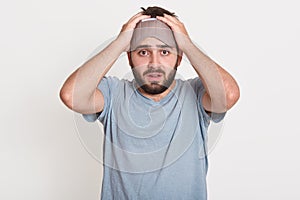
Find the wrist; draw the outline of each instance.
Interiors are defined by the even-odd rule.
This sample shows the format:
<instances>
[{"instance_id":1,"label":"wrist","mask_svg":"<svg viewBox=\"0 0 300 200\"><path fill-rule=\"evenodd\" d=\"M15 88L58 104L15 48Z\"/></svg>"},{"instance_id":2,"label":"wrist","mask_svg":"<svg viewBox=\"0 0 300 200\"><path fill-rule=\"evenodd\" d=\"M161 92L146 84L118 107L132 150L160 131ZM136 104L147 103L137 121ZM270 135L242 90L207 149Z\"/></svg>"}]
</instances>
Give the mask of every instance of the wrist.
<instances>
[{"instance_id":1,"label":"wrist","mask_svg":"<svg viewBox=\"0 0 300 200\"><path fill-rule=\"evenodd\" d=\"M118 36L113 42L112 42L115 47L119 49L123 52L127 51L129 44L129 42L123 38Z\"/></svg>"},{"instance_id":2,"label":"wrist","mask_svg":"<svg viewBox=\"0 0 300 200\"><path fill-rule=\"evenodd\" d=\"M187 53L196 46L194 44L189 38L185 40L180 44L178 44L181 51L186 54Z\"/></svg>"},{"instance_id":3,"label":"wrist","mask_svg":"<svg viewBox=\"0 0 300 200\"><path fill-rule=\"evenodd\" d=\"M125 52L129 50L130 43L132 35L132 31L128 31L124 32L121 32L118 36L114 41L115 44Z\"/></svg>"}]
</instances>

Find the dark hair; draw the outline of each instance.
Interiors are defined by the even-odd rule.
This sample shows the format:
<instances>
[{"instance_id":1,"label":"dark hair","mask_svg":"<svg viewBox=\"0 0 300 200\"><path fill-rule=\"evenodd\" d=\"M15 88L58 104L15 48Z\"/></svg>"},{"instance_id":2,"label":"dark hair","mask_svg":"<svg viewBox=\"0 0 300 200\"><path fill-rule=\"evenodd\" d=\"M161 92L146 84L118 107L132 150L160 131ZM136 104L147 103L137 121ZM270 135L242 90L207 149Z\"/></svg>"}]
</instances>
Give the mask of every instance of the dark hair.
<instances>
[{"instance_id":1,"label":"dark hair","mask_svg":"<svg viewBox=\"0 0 300 200\"><path fill-rule=\"evenodd\" d=\"M142 14L146 15L150 15L152 19L153 18L156 18L156 16L162 16L163 18L164 14L170 15L174 17L177 17L174 12L171 12L167 10L160 7L154 6L153 7L149 7L146 9L142 7L141 6L142 11L143 9Z\"/></svg>"}]
</instances>

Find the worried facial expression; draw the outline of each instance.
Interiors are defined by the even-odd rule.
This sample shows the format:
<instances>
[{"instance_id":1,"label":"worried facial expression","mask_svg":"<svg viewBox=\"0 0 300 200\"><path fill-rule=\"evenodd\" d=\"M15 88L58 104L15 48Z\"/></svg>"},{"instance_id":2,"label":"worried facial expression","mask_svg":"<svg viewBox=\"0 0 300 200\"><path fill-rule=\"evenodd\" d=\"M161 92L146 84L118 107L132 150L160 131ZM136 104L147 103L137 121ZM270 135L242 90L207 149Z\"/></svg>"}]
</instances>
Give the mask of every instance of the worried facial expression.
<instances>
[{"instance_id":1,"label":"worried facial expression","mask_svg":"<svg viewBox=\"0 0 300 200\"><path fill-rule=\"evenodd\" d=\"M163 92L170 87L174 80L176 74L176 70L179 63L177 51L176 47L172 47L168 46L159 40L154 38L146 38L134 50L130 52L129 57L131 64L134 77L139 87L145 92L149 94L159 94Z\"/></svg>"}]
</instances>

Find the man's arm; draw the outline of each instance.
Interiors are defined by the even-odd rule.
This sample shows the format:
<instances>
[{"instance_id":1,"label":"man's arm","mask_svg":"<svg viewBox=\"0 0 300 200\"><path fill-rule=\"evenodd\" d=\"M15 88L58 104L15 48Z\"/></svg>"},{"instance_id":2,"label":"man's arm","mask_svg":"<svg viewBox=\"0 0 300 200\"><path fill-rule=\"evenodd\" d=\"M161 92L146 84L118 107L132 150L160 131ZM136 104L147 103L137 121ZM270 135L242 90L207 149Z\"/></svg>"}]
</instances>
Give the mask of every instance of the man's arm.
<instances>
[{"instance_id":1,"label":"man's arm","mask_svg":"<svg viewBox=\"0 0 300 200\"><path fill-rule=\"evenodd\" d=\"M202 81L206 90L205 94L203 96L202 103L205 110L210 112L221 113L225 112L231 108L235 104L239 98L240 94L238 84L230 74L224 69L217 64L200 50L199 48L195 46L189 37L183 23L176 18L168 15L164 15L164 17L156 17L166 23L171 27L174 33L175 38L180 50L186 55L195 70Z\"/></svg>"},{"instance_id":2,"label":"man's arm","mask_svg":"<svg viewBox=\"0 0 300 200\"><path fill-rule=\"evenodd\" d=\"M63 85L60 91L60 97L64 104L71 109L77 112L84 114L91 114L103 111L104 103L104 98L101 92L97 87L99 83L117 59L122 53L128 49L132 35L133 30L138 22L141 20L150 17L139 13L130 18L126 24L124 24L120 33L116 39L112 42L103 50L89 60L71 74L67 79Z\"/></svg>"}]
</instances>

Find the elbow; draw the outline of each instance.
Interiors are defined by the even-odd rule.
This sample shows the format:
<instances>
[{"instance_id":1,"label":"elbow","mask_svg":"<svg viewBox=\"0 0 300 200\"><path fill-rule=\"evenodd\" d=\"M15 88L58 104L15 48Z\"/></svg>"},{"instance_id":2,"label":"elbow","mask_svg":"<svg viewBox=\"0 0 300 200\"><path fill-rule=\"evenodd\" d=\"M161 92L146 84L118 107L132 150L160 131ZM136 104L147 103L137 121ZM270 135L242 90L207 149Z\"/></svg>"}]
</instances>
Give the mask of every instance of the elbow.
<instances>
[{"instance_id":1,"label":"elbow","mask_svg":"<svg viewBox=\"0 0 300 200\"><path fill-rule=\"evenodd\" d=\"M226 99L226 110L228 110L232 108L236 103L239 100L240 96L240 90L238 86L236 86L233 90L232 88L230 92L227 92Z\"/></svg>"},{"instance_id":2,"label":"elbow","mask_svg":"<svg viewBox=\"0 0 300 200\"><path fill-rule=\"evenodd\" d=\"M61 100L68 108L73 109L73 95L71 91L63 87L60 91L59 96Z\"/></svg>"}]
</instances>

